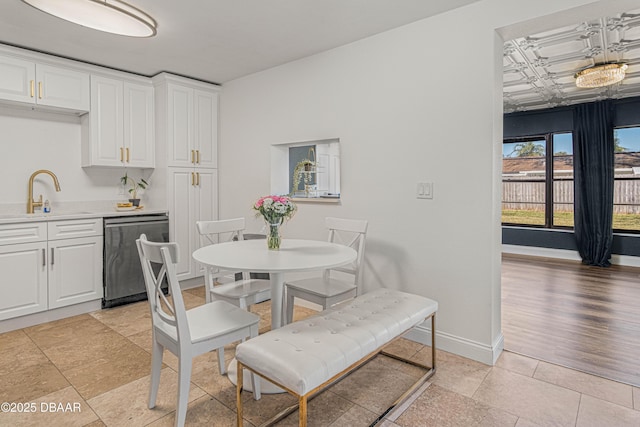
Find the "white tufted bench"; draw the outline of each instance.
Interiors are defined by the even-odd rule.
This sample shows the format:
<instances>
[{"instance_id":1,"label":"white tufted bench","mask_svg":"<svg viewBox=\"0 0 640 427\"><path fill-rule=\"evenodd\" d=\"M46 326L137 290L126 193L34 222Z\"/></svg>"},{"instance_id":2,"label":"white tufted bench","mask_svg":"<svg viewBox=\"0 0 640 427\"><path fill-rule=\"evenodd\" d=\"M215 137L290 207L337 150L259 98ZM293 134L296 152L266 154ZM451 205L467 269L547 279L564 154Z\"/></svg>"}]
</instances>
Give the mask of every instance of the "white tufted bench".
<instances>
[{"instance_id":1,"label":"white tufted bench","mask_svg":"<svg viewBox=\"0 0 640 427\"><path fill-rule=\"evenodd\" d=\"M435 316L438 306L437 302L424 297L393 290L381 289L362 295L305 319L268 332L238 345L236 351L238 379L237 384L237 418L239 427L243 426L242 403L243 367L266 379L298 397L298 404L280 413L266 424L271 425L299 407L299 426L306 426L307 400L382 352L384 346L427 319L431 317L432 337L432 366L424 366L396 356L390 356L428 369L427 373L406 393L378 418L377 422L435 373Z\"/></svg>"}]
</instances>

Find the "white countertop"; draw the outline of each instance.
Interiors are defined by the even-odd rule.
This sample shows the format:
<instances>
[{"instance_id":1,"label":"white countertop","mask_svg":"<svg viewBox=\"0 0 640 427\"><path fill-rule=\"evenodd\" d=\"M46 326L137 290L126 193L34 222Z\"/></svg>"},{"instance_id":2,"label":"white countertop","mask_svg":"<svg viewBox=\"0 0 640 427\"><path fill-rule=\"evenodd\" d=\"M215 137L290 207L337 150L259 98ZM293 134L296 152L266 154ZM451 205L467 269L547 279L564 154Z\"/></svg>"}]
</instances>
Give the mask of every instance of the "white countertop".
<instances>
[{"instance_id":1,"label":"white countertop","mask_svg":"<svg viewBox=\"0 0 640 427\"><path fill-rule=\"evenodd\" d=\"M102 202L96 203L89 202L80 204L76 203L63 206L53 206L51 213L44 213L41 211L31 214L16 212L15 207L8 205L0 205L0 225L4 224L65 220L87 218L129 216L156 214L165 214L169 211L163 208L147 207L130 211L116 211L116 202ZM26 202L23 208L26 209Z\"/></svg>"}]
</instances>

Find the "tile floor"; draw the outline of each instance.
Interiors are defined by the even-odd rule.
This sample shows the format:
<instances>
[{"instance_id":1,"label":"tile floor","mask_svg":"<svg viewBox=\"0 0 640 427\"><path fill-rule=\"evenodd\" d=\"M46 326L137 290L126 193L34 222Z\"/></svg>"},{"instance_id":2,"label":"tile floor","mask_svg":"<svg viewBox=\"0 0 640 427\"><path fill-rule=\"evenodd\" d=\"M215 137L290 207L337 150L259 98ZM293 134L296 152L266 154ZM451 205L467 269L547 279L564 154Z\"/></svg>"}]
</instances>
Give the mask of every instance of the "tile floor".
<instances>
[{"instance_id":1,"label":"tile floor","mask_svg":"<svg viewBox=\"0 0 640 427\"><path fill-rule=\"evenodd\" d=\"M0 402L14 402L14 409L35 408L35 413L0 412L0 426L172 426L174 422L177 376L177 359L167 352L165 356L157 405L152 411L146 408L150 363L150 319L146 301L36 326L0 335ZM501 426L518 427L541 426L640 426L640 389L508 352L503 353L496 366L492 367L439 350L438 373L383 425L387 427L450 426ZM423 370L381 356L311 401L309 408L309 426L366 426L422 374ZM217 372L215 353L198 357L194 361L187 419L187 426L235 426L235 388ZM261 401L252 401L250 393L245 393L245 427L255 426L295 401L288 395L264 395ZM430 348L403 339L392 346L391 351L430 364ZM189 308L205 302L202 288L185 291L185 302ZM263 303L251 308L262 316L261 331L269 329L269 303ZM279 424L283 426L297 426L297 413ZM297 319L309 315L311 310L296 309ZM227 359L233 358L233 345L226 350Z\"/></svg>"}]
</instances>

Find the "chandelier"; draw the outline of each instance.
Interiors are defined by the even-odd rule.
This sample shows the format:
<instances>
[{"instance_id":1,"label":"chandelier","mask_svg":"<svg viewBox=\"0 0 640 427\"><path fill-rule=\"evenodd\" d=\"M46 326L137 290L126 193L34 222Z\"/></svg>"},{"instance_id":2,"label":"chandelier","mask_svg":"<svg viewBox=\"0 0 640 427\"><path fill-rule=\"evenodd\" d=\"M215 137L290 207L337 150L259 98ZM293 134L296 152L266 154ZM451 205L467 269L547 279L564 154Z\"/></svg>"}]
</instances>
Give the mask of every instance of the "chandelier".
<instances>
[{"instance_id":1,"label":"chandelier","mask_svg":"<svg viewBox=\"0 0 640 427\"><path fill-rule=\"evenodd\" d=\"M142 11L121 0L21 0L25 3L53 16L90 28L110 33L134 37L150 37L156 34L156 24L155 20Z\"/></svg>"},{"instance_id":2,"label":"chandelier","mask_svg":"<svg viewBox=\"0 0 640 427\"><path fill-rule=\"evenodd\" d=\"M575 74L576 82L576 86L580 88L595 88L608 86L619 82L623 80L625 76L625 72L629 65L622 63L608 63L606 64L597 65L583 70Z\"/></svg>"}]
</instances>

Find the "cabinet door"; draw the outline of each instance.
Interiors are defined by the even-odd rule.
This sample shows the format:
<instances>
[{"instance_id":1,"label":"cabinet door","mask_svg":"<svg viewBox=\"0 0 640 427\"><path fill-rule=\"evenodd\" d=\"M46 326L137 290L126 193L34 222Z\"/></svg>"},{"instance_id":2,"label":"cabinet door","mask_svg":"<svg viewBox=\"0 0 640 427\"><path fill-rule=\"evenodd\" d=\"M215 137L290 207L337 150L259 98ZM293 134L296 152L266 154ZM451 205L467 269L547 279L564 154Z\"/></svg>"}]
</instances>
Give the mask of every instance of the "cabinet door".
<instances>
[{"instance_id":1,"label":"cabinet door","mask_svg":"<svg viewBox=\"0 0 640 427\"><path fill-rule=\"evenodd\" d=\"M169 168L169 214L171 219L170 224L170 240L178 243L180 252L176 272L179 280L190 278L195 276L193 268L194 263L191 256L192 253L197 244L194 233L195 227L195 215L194 215L195 203L194 197L195 191L195 174L192 168Z\"/></svg>"},{"instance_id":2,"label":"cabinet door","mask_svg":"<svg viewBox=\"0 0 640 427\"><path fill-rule=\"evenodd\" d=\"M35 103L35 63L10 57L0 57L0 98L5 100L31 103Z\"/></svg>"},{"instance_id":3,"label":"cabinet door","mask_svg":"<svg viewBox=\"0 0 640 427\"><path fill-rule=\"evenodd\" d=\"M205 221L218 219L218 178L216 169L195 169L196 179L196 183L195 187L196 195L194 225L196 221ZM192 249L191 253L200 247L199 236L196 228L194 226L194 240L196 244ZM195 267L195 275L204 275L204 268L196 262Z\"/></svg>"},{"instance_id":4,"label":"cabinet door","mask_svg":"<svg viewBox=\"0 0 640 427\"><path fill-rule=\"evenodd\" d=\"M51 309L102 298L103 293L102 278L103 237L90 237L83 238L49 241L49 258L48 262L49 274L49 309Z\"/></svg>"},{"instance_id":5,"label":"cabinet door","mask_svg":"<svg viewBox=\"0 0 640 427\"><path fill-rule=\"evenodd\" d=\"M37 104L81 111L89 111L90 105L90 79L88 73L68 69L64 68L38 64L36 68L37 92Z\"/></svg>"},{"instance_id":6,"label":"cabinet door","mask_svg":"<svg viewBox=\"0 0 640 427\"><path fill-rule=\"evenodd\" d=\"M0 270L3 274L3 278L0 282L0 320L26 315L47 310L47 291L46 242L29 243L0 246Z\"/></svg>"},{"instance_id":7,"label":"cabinet door","mask_svg":"<svg viewBox=\"0 0 640 427\"><path fill-rule=\"evenodd\" d=\"M124 136L125 162L128 166L146 168L155 168L154 130L154 106L153 87L126 82L124 84L124 115L123 119L124 127Z\"/></svg>"},{"instance_id":8,"label":"cabinet door","mask_svg":"<svg viewBox=\"0 0 640 427\"><path fill-rule=\"evenodd\" d=\"M213 168L217 168L217 141L218 97L218 93L196 90L194 93L194 116L195 120L194 127L194 148L196 151L196 166Z\"/></svg>"},{"instance_id":9,"label":"cabinet door","mask_svg":"<svg viewBox=\"0 0 640 427\"><path fill-rule=\"evenodd\" d=\"M195 159L195 152L193 146L193 125L194 121L193 106L193 89L171 84L168 87L168 121L167 125L168 131L168 165L178 167L192 167Z\"/></svg>"},{"instance_id":10,"label":"cabinet door","mask_svg":"<svg viewBox=\"0 0 640 427\"><path fill-rule=\"evenodd\" d=\"M90 134L91 164L102 166L120 166L124 164L125 156L123 142L123 81L99 76L92 76L91 83L91 93Z\"/></svg>"}]
</instances>

